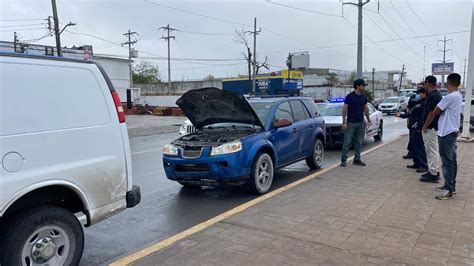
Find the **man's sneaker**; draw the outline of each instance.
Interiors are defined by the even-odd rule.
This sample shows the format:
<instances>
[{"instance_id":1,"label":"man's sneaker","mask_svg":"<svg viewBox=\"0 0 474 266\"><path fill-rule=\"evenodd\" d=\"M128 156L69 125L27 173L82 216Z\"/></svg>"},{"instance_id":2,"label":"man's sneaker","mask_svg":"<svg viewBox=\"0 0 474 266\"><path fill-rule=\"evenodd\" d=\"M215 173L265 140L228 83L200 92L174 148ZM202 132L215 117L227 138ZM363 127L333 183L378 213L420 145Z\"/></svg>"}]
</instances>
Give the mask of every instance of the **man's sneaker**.
<instances>
[{"instance_id":1,"label":"man's sneaker","mask_svg":"<svg viewBox=\"0 0 474 266\"><path fill-rule=\"evenodd\" d=\"M420 178L420 182L433 183L438 183L440 178L439 177L439 172L437 175L433 175L430 173L427 174L429 175L424 175Z\"/></svg>"},{"instance_id":2,"label":"man's sneaker","mask_svg":"<svg viewBox=\"0 0 474 266\"><path fill-rule=\"evenodd\" d=\"M443 190L440 194L436 196L436 199L441 200L446 200L453 196L453 193L447 190Z\"/></svg>"},{"instance_id":3,"label":"man's sneaker","mask_svg":"<svg viewBox=\"0 0 474 266\"><path fill-rule=\"evenodd\" d=\"M412 165L407 165L406 167L410 169L419 169L419 166L418 166L414 164Z\"/></svg>"},{"instance_id":4,"label":"man's sneaker","mask_svg":"<svg viewBox=\"0 0 474 266\"><path fill-rule=\"evenodd\" d=\"M424 173L428 172L428 169L426 168L421 167L415 171L418 173Z\"/></svg>"},{"instance_id":5,"label":"man's sneaker","mask_svg":"<svg viewBox=\"0 0 474 266\"><path fill-rule=\"evenodd\" d=\"M401 158L406 159L413 159L413 156L409 154L405 155Z\"/></svg>"},{"instance_id":6,"label":"man's sneaker","mask_svg":"<svg viewBox=\"0 0 474 266\"><path fill-rule=\"evenodd\" d=\"M422 175L422 177L429 177L427 178L431 177L435 177L439 178L439 173L436 174L438 175L432 175L428 170L428 172Z\"/></svg>"},{"instance_id":7,"label":"man's sneaker","mask_svg":"<svg viewBox=\"0 0 474 266\"><path fill-rule=\"evenodd\" d=\"M366 166L366 162L365 164L362 160L354 160L353 163L353 165L362 166Z\"/></svg>"},{"instance_id":8,"label":"man's sneaker","mask_svg":"<svg viewBox=\"0 0 474 266\"><path fill-rule=\"evenodd\" d=\"M341 161L340 166L345 167L347 166L347 162L345 161Z\"/></svg>"},{"instance_id":9,"label":"man's sneaker","mask_svg":"<svg viewBox=\"0 0 474 266\"><path fill-rule=\"evenodd\" d=\"M436 189L434 190L441 192L445 190L445 186L439 186L441 187L436 187ZM456 194L456 193L455 189L453 192L452 190L452 194Z\"/></svg>"}]
</instances>

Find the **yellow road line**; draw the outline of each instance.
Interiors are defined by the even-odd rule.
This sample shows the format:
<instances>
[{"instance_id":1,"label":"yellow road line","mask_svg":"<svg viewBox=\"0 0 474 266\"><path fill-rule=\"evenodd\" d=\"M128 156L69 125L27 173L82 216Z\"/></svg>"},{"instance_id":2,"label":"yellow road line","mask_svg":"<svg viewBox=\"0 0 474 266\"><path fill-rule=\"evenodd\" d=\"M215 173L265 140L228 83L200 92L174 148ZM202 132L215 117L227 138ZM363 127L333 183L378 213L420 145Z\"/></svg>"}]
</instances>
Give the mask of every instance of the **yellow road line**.
<instances>
[{"instance_id":1,"label":"yellow road line","mask_svg":"<svg viewBox=\"0 0 474 266\"><path fill-rule=\"evenodd\" d=\"M199 232L211 226L245 210L262 202L299 185L338 167L339 163L330 166L310 175L261 196L236 207L230 210L192 227L188 229L143 249L135 252L109 264L109 266L118 266L129 265L134 262L140 260L140 259L167 247L194 234ZM364 155L384 146L401 138L401 136L400 136L390 141L386 142L361 153ZM353 160L353 157L349 157L349 161Z\"/></svg>"}]
</instances>

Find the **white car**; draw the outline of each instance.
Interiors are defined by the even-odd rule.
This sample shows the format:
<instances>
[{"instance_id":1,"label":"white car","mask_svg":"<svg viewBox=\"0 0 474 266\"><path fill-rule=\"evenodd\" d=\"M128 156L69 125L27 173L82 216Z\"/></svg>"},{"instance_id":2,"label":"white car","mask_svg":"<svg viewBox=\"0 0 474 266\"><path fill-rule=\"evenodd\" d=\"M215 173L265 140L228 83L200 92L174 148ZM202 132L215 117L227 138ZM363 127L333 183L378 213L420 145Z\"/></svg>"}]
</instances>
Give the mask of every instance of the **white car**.
<instances>
[{"instance_id":1,"label":"white car","mask_svg":"<svg viewBox=\"0 0 474 266\"><path fill-rule=\"evenodd\" d=\"M179 132L179 135L182 136L192 133L196 131L196 129L193 125L189 119L186 119L181 125Z\"/></svg>"},{"instance_id":2,"label":"white car","mask_svg":"<svg viewBox=\"0 0 474 266\"><path fill-rule=\"evenodd\" d=\"M404 97L405 96L401 96L399 97L392 97L386 98L383 102L379 104L379 109L382 113L393 114L399 112L404 112L407 110L408 104L408 98Z\"/></svg>"},{"instance_id":3,"label":"white car","mask_svg":"<svg viewBox=\"0 0 474 266\"><path fill-rule=\"evenodd\" d=\"M78 265L84 248L83 224L87 227L138 204L141 198L139 186L133 186L130 148L124 112L118 94L102 69L92 62L50 57L15 54L0 54L0 253L0 265Z\"/></svg>"},{"instance_id":4,"label":"white car","mask_svg":"<svg viewBox=\"0 0 474 266\"><path fill-rule=\"evenodd\" d=\"M342 115L343 103L323 103L317 104L320 115L324 118L326 128L326 142L329 147L337 145L343 144L344 140L344 132L342 129ZM371 127L366 129L364 139L370 138L372 137L376 140L382 140L383 136L383 117L382 113L374 108L372 104L368 103L369 113L372 122Z\"/></svg>"}]
</instances>

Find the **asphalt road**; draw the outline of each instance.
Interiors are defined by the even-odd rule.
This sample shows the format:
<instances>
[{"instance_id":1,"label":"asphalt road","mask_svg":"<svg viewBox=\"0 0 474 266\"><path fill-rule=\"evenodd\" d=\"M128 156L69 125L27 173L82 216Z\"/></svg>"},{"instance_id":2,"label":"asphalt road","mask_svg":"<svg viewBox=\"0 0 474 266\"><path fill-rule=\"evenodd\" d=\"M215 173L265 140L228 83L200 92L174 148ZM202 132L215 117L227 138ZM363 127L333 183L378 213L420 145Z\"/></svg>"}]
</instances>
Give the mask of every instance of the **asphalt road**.
<instances>
[{"instance_id":1,"label":"asphalt road","mask_svg":"<svg viewBox=\"0 0 474 266\"><path fill-rule=\"evenodd\" d=\"M142 195L142 202L137 206L91 227L85 229L85 248L81 265L94 265L105 264L129 253L164 239L248 201L256 197L239 188L228 188L193 190L183 188L178 183L168 180L164 173L161 158L161 147L176 138L178 134L163 134L155 136L132 138L131 143L134 183L141 187ZM363 150L368 149L407 133L405 120L390 116L384 116L384 139L380 143L369 140L364 141ZM308 169L303 161L276 172L272 188L276 189L306 176L314 172ZM325 165L337 163L340 159L340 149L326 150L325 159Z\"/></svg>"}]
</instances>

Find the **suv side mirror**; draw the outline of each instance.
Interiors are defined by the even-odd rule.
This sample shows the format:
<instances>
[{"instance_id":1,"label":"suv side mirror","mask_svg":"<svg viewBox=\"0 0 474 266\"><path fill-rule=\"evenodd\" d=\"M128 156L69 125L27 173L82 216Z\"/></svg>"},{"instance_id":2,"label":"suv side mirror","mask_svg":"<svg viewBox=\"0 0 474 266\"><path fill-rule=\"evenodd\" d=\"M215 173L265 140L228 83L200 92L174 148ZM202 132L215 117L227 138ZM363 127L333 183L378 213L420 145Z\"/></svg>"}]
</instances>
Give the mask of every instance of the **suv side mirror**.
<instances>
[{"instance_id":1,"label":"suv side mirror","mask_svg":"<svg viewBox=\"0 0 474 266\"><path fill-rule=\"evenodd\" d=\"M281 128L286 127L292 125L292 121L291 121L288 119L282 118L284 119L277 119L275 122L274 128Z\"/></svg>"}]
</instances>

